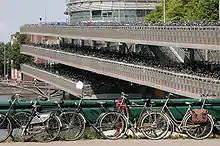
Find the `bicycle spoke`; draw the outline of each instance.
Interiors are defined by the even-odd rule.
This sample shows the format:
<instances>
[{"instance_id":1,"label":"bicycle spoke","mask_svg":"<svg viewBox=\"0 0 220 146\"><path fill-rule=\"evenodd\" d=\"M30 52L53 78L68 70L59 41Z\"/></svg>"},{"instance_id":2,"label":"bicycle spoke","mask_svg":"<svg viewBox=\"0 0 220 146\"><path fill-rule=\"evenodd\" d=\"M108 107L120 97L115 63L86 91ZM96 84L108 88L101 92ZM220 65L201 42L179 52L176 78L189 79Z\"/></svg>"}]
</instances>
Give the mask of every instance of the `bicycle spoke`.
<instances>
[{"instance_id":1,"label":"bicycle spoke","mask_svg":"<svg viewBox=\"0 0 220 146\"><path fill-rule=\"evenodd\" d=\"M164 118L166 117L161 114L156 112L152 113L151 113L143 116L141 123L141 127L144 127L142 128L141 129L142 133L148 138L153 139L159 139L163 138L168 131L169 126L168 123L168 119Z\"/></svg>"},{"instance_id":2,"label":"bicycle spoke","mask_svg":"<svg viewBox=\"0 0 220 146\"><path fill-rule=\"evenodd\" d=\"M206 123L202 123L198 124L193 123L192 118L192 116L190 115L187 117L186 118L183 126L186 128L184 128L186 131L187 135L194 139L203 139L208 137L212 132L213 127L213 123L214 123L212 118L209 115L208 117L208 121Z\"/></svg>"}]
</instances>

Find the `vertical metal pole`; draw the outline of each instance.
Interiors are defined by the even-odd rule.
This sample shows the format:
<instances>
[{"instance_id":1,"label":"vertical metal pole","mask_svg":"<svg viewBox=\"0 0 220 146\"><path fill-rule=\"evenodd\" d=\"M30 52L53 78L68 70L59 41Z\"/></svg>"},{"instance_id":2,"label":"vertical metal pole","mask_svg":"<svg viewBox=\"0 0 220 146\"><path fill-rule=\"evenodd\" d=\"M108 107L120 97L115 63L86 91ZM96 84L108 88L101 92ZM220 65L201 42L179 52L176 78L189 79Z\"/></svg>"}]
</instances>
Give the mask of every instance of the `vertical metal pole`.
<instances>
[{"instance_id":1,"label":"vertical metal pole","mask_svg":"<svg viewBox=\"0 0 220 146\"><path fill-rule=\"evenodd\" d=\"M118 20L120 23L121 19L120 16L121 18L120 11L120 0L118 0Z\"/></svg>"},{"instance_id":2,"label":"vertical metal pole","mask_svg":"<svg viewBox=\"0 0 220 146\"><path fill-rule=\"evenodd\" d=\"M208 61L208 55L209 51L207 50L205 50L205 61Z\"/></svg>"},{"instance_id":3,"label":"vertical metal pole","mask_svg":"<svg viewBox=\"0 0 220 146\"><path fill-rule=\"evenodd\" d=\"M6 49L4 45L4 80L6 77Z\"/></svg>"},{"instance_id":4,"label":"vertical metal pole","mask_svg":"<svg viewBox=\"0 0 220 146\"><path fill-rule=\"evenodd\" d=\"M82 99L84 98L84 86L81 91Z\"/></svg>"},{"instance_id":5,"label":"vertical metal pole","mask_svg":"<svg viewBox=\"0 0 220 146\"><path fill-rule=\"evenodd\" d=\"M164 19L164 23L166 23L166 0L164 0L163 10L164 14L163 15Z\"/></svg>"},{"instance_id":6,"label":"vertical metal pole","mask_svg":"<svg viewBox=\"0 0 220 146\"><path fill-rule=\"evenodd\" d=\"M137 7L137 0L136 1L136 11L135 9L136 13L135 19L137 23L137 18L138 20L137 15L137 10L138 12Z\"/></svg>"},{"instance_id":7,"label":"vertical metal pole","mask_svg":"<svg viewBox=\"0 0 220 146\"><path fill-rule=\"evenodd\" d=\"M90 19L90 23L92 20L92 13L91 4L92 4L90 1L89 8L90 17L89 15Z\"/></svg>"},{"instance_id":8,"label":"vertical metal pole","mask_svg":"<svg viewBox=\"0 0 220 146\"><path fill-rule=\"evenodd\" d=\"M126 0L124 0L124 21L126 21Z\"/></svg>"},{"instance_id":9,"label":"vertical metal pole","mask_svg":"<svg viewBox=\"0 0 220 146\"><path fill-rule=\"evenodd\" d=\"M113 9L113 1L111 1L111 10L112 14L111 21L113 21L113 16L115 15L115 11Z\"/></svg>"},{"instance_id":10,"label":"vertical metal pole","mask_svg":"<svg viewBox=\"0 0 220 146\"><path fill-rule=\"evenodd\" d=\"M45 23L47 23L47 8L45 6Z\"/></svg>"},{"instance_id":11,"label":"vertical metal pole","mask_svg":"<svg viewBox=\"0 0 220 146\"><path fill-rule=\"evenodd\" d=\"M220 0L219 1L219 21L220 19Z\"/></svg>"},{"instance_id":12,"label":"vertical metal pole","mask_svg":"<svg viewBox=\"0 0 220 146\"><path fill-rule=\"evenodd\" d=\"M68 18L68 23L72 22L71 21L71 15L70 10L70 6L68 6L68 16L67 20Z\"/></svg>"}]
</instances>

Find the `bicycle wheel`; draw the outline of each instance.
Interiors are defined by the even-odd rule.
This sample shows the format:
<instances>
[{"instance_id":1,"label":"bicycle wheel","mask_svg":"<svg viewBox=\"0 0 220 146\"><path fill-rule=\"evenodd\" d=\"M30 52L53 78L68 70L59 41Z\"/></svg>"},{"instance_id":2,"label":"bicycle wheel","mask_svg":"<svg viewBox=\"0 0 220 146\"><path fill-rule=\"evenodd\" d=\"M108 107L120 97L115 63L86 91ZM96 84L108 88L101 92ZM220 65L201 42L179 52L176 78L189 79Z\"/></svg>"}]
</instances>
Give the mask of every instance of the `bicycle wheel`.
<instances>
[{"instance_id":1,"label":"bicycle wheel","mask_svg":"<svg viewBox=\"0 0 220 146\"><path fill-rule=\"evenodd\" d=\"M11 135L13 139L13 140L17 141L21 141L23 138L22 139L22 134L24 126L26 126L27 122L28 124L29 118L31 115L30 113L26 112L19 112L15 114L14 117L13 116L15 122L13 123L12 128L13 126L13 130L11 134Z\"/></svg>"},{"instance_id":2,"label":"bicycle wheel","mask_svg":"<svg viewBox=\"0 0 220 146\"><path fill-rule=\"evenodd\" d=\"M12 127L11 122L8 117L7 119L6 116L2 114L0 114L0 142L2 142L6 140L10 135L12 131Z\"/></svg>"},{"instance_id":3,"label":"bicycle wheel","mask_svg":"<svg viewBox=\"0 0 220 146\"><path fill-rule=\"evenodd\" d=\"M64 112L59 116L62 124L60 135L61 138L67 140L76 140L80 138L83 134L85 130L85 121L84 117L80 114L75 112Z\"/></svg>"},{"instance_id":4,"label":"bicycle wheel","mask_svg":"<svg viewBox=\"0 0 220 146\"><path fill-rule=\"evenodd\" d=\"M123 115L119 113L115 112L108 112L110 113L106 113L101 119L99 125L100 131L100 135L104 137L105 138L109 139L114 140L121 138L126 133L127 129L127 121Z\"/></svg>"},{"instance_id":5,"label":"bicycle wheel","mask_svg":"<svg viewBox=\"0 0 220 146\"><path fill-rule=\"evenodd\" d=\"M140 125L140 130L143 134L146 137L150 139L156 140L161 139L166 135L169 129L169 119L163 114L159 112L153 112L143 115Z\"/></svg>"},{"instance_id":6,"label":"bicycle wheel","mask_svg":"<svg viewBox=\"0 0 220 146\"><path fill-rule=\"evenodd\" d=\"M214 124L214 120L213 120L212 116L208 115L208 121L205 123L197 124L193 123L192 119L192 115L190 113L184 120L183 124L186 134L190 137L197 140L201 140L206 138L209 137L212 132Z\"/></svg>"},{"instance_id":7,"label":"bicycle wheel","mask_svg":"<svg viewBox=\"0 0 220 146\"><path fill-rule=\"evenodd\" d=\"M48 142L52 141L59 135L60 131L61 124L59 123L61 123L59 118L56 116L51 116L44 124L44 128L46 128L42 131L43 132L37 133L34 135L34 139L38 141L39 142Z\"/></svg>"},{"instance_id":8,"label":"bicycle wheel","mask_svg":"<svg viewBox=\"0 0 220 146\"><path fill-rule=\"evenodd\" d=\"M170 120L169 127L167 134L162 138L166 139L170 138L175 130L175 127L173 123L172 124L172 120L171 122Z\"/></svg>"}]
</instances>

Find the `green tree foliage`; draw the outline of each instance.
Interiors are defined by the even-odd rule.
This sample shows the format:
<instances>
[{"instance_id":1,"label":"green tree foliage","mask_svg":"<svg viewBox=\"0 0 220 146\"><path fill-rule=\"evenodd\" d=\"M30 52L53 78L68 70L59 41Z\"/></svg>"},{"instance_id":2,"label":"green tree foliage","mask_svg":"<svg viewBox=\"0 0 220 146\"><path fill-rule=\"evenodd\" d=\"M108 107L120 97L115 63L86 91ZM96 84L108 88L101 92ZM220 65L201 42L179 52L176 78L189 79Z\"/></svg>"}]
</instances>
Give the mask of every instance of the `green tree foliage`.
<instances>
[{"instance_id":1,"label":"green tree foliage","mask_svg":"<svg viewBox=\"0 0 220 146\"><path fill-rule=\"evenodd\" d=\"M3 74L3 70L4 58L4 46L5 44L4 43L0 43L0 76L4 75Z\"/></svg>"},{"instance_id":2,"label":"green tree foliage","mask_svg":"<svg viewBox=\"0 0 220 146\"><path fill-rule=\"evenodd\" d=\"M166 21L175 20L218 20L218 0L166 0ZM157 6L155 10L153 10L153 12L145 17L145 20L148 21L163 21L163 8L164 0L162 0L162 3Z\"/></svg>"},{"instance_id":3,"label":"green tree foliage","mask_svg":"<svg viewBox=\"0 0 220 146\"><path fill-rule=\"evenodd\" d=\"M11 60L13 60L13 68L20 69L20 64L26 63L33 62L34 58L20 53L21 44L23 44L29 42L30 39L26 36L28 35L24 35L17 33L16 32L15 38L16 36L16 40L13 44L9 43L0 43L0 75L3 75L4 65L4 47L6 51L6 56L7 68L10 68L11 66Z\"/></svg>"},{"instance_id":4,"label":"green tree foliage","mask_svg":"<svg viewBox=\"0 0 220 146\"><path fill-rule=\"evenodd\" d=\"M8 57L9 57L10 60L13 60L14 64L13 68L20 69L20 64L26 63L33 62L33 57L25 55L20 53L21 44L23 44L28 43L30 39L29 38L27 35L19 34L18 31L15 35L16 39L16 41L8 47L8 53L10 53Z\"/></svg>"},{"instance_id":5,"label":"green tree foliage","mask_svg":"<svg viewBox=\"0 0 220 146\"><path fill-rule=\"evenodd\" d=\"M145 17L145 21L163 21L163 9L162 4L160 4L153 10L154 11L146 16Z\"/></svg>"}]
</instances>

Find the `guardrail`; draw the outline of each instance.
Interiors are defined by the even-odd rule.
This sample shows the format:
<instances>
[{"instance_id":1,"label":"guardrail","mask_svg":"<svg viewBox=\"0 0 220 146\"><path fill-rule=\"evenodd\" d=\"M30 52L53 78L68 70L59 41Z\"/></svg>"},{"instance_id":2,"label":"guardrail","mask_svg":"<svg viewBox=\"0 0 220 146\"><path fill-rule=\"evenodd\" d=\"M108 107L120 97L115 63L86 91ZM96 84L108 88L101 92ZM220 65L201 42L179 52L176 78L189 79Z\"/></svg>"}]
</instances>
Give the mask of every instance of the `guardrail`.
<instances>
[{"instance_id":1,"label":"guardrail","mask_svg":"<svg viewBox=\"0 0 220 146\"><path fill-rule=\"evenodd\" d=\"M138 44L146 44L151 45L166 46L187 48L206 49L219 50L220 42L220 31L219 27L215 26L195 26L197 27L191 26L76 26L54 25L25 25L20 28L21 33L26 34L34 34L50 36L55 36L59 37L76 39L89 40L94 40L114 42L124 42Z\"/></svg>"},{"instance_id":2,"label":"guardrail","mask_svg":"<svg viewBox=\"0 0 220 146\"><path fill-rule=\"evenodd\" d=\"M172 99L167 103L170 108L176 119L182 119L188 106L184 103L187 102L194 102L194 104L193 108L201 108L201 101L193 99ZM92 121L95 122L95 121L99 115L101 109L99 104L97 104L97 101L101 101L99 100L89 100L87 99L82 102L81 106L83 109L84 113L86 117L87 118ZM216 120L220 120L220 113L219 115L220 109L220 100L214 99L208 99L207 98L206 103L210 104L209 106L205 106L205 109L208 109L210 115L211 114ZM31 103L27 101L28 102L16 102L13 108L14 112L25 111L29 111L33 108L32 107ZM50 111L57 110L57 104L53 102L49 101L38 101L38 104L42 105L42 111ZM73 110L76 106L78 104L78 100L69 100L63 102L65 103L60 106L64 110ZM141 108L140 106L133 106L135 107L131 107L130 112L131 110L131 119L137 118L140 114ZM155 104L154 109L161 109L164 103L165 99L152 99L152 100ZM10 105L10 103L8 102L1 102L0 105L0 113L5 113L7 112ZM107 103L104 107L114 110L115 106L115 100L101 100L103 101ZM131 102L134 102L140 105L144 104L141 99L130 99ZM148 106L148 108L146 110L150 108Z\"/></svg>"},{"instance_id":3,"label":"guardrail","mask_svg":"<svg viewBox=\"0 0 220 146\"><path fill-rule=\"evenodd\" d=\"M92 57L75 54L59 51L37 47L23 45L21 49L21 53L50 60L64 64L74 67L90 71L100 74L117 78L135 83L152 87L158 89L173 93L184 96L194 98L200 98L200 93L212 93L218 96L219 98L220 94L220 81L210 78L205 78L184 74L171 72L159 69L148 67L130 64L124 63Z\"/></svg>"}]
</instances>

